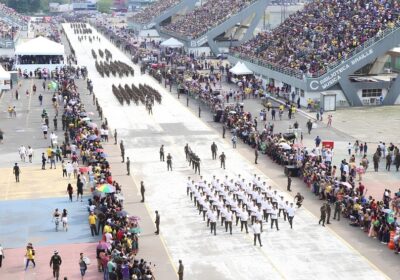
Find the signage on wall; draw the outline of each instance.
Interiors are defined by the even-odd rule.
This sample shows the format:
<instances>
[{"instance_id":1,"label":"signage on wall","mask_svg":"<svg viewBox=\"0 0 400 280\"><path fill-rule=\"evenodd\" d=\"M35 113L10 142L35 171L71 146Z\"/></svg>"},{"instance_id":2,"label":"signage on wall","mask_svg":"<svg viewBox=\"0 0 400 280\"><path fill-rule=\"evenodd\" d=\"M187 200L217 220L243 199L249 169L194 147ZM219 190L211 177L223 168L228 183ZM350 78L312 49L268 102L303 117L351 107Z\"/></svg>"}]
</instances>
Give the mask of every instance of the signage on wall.
<instances>
[{"instance_id":1,"label":"signage on wall","mask_svg":"<svg viewBox=\"0 0 400 280\"><path fill-rule=\"evenodd\" d=\"M332 86L338 82L339 82L342 77L343 76L339 75L348 69L352 66L364 60L373 54L373 49L371 49L367 51L360 54L338 68L327 76L320 80L313 80L309 82L309 87L312 91L323 90L324 90Z\"/></svg>"},{"instance_id":2,"label":"signage on wall","mask_svg":"<svg viewBox=\"0 0 400 280\"><path fill-rule=\"evenodd\" d=\"M204 37L201 37L197 40L193 40L190 42L190 46L193 47L199 47L203 45L208 41L208 37L206 36L202 36Z\"/></svg>"}]
</instances>

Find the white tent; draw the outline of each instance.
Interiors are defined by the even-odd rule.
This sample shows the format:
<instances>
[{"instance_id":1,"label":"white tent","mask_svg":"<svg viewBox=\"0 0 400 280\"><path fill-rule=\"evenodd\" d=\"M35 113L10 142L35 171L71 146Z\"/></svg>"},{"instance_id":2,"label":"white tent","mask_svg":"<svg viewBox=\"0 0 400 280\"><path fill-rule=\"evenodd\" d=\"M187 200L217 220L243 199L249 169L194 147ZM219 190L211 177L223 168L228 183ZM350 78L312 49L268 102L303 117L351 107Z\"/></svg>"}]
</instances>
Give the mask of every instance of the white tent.
<instances>
[{"instance_id":1,"label":"white tent","mask_svg":"<svg viewBox=\"0 0 400 280\"><path fill-rule=\"evenodd\" d=\"M10 74L9 72L4 69L2 65L0 65L0 80L10 80L11 75Z\"/></svg>"},{"instance_id":2,"label":"white tent","mask_svg":"<svg viewBox=\"0 0 400 280\"><path fill-rule=\"evenodd\" d=\"M246 75L253 74L253 72L247 68L247 66L243 63L239 61L234 67L229 70L229 71L235 75Z\"/></svg>"},{"instance_id":3,"label":"white tent","mask_svg":"<svg viewBox=\"0 0 400 280\"><path fill-rule=\"evenodd\" d=\"M44 37L40 36L38 37L33 39L26 42L20 44L16 46L15 51L15 55L64 55L64 47L63 45L50 40Z\"/></svg>"},{"instance_id":4,"label":"white tent","mask_svg":"<svg viewBox=\"0 0 400 280\"><path fill-rule=\"evenodd\" d=\"M165 41L160 44L162 47L175 48L180 48L184 46L184 44L179 41L178 40L174 38L171 38Z\"/></svg>"},{"instance_id":5,"label":"white tent","mask_svg":"<svg viewBox=\"0 0 400 280\"><path fill-rule=\"evenodd\" d=\"M11 74L5 70L1 64L0 65L0 91L5 90L9 90L11 85L10 82L11 78Z\"/></svg>"}]
</instances>

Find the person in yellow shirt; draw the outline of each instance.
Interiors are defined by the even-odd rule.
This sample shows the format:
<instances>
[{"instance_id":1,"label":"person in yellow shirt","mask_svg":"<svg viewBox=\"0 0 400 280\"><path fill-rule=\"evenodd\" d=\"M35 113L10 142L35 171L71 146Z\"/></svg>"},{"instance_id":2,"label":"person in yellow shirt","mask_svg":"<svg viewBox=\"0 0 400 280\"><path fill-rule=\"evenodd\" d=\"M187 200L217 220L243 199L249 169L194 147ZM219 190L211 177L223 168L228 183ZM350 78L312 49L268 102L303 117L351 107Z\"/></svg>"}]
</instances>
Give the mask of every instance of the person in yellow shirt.
<instances>
[{"instance_id":1,"label":"person in yellow shirt","mask_svg":"<svg viewBox=\"0 0 400 280\"><path fill-rule=\"evenodd\" d=\"M91 212L88 218L89 223L91 231L92 236L97 235L98 235L97 229L96 226L97 216L92 212Z\"/></svg>"},{"instance_id":2,"label":"person in yellow shirt","mask_svg":"<svg viewBox=\"0 0 400 280\"><path fill-rule=\"evenodd\" d=\"M30 261L31 263L32 261L33 267L34 269L36 265L35 264L34 257L35 259L35 251L33 247L32 243L28 243L27 247L26 248L26 253L25 255L26 259L26 263L25 270L27 270Z\"/></svg>"},{"instance_id":3,"label":"person in yellow shirt","mask_svg":"<svg viewBox=\"0 0 400 280\"><path fill-rule=\"evenodd\" d=\"M47 150L46 150L48 161L49 162L53 151L51 147L49 146Z\"/></svg>"},{"instance_id":4,"label":"person in yellow shirt","mask_svg":"<svg viewBox=\"0 0 400 280\"><path fill-rule=\"evenodd\" d=\"M103 233L112 233L112 229L110 225L108 223L104 226Z\"/></svg>"}]
</instances>

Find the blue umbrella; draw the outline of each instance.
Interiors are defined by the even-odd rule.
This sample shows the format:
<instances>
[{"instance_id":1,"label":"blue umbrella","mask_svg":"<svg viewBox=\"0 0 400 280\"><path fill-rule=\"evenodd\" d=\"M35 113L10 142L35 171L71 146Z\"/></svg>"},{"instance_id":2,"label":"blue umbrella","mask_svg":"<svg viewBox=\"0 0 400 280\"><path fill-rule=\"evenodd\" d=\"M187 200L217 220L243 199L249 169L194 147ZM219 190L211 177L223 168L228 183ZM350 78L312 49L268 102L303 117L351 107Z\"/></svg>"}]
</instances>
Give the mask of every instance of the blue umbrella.
<instances>
[{"instance_id":1,"label":"blue umbrella","mask_svg":"<svg viewBox=\"0 0 400 280\"><path fill-rule=\"evenodd\" d=\"M99 137L95 135L91 135L86 138L90 141L97 140L98 138Z\"/></svg>"}]
</instances>

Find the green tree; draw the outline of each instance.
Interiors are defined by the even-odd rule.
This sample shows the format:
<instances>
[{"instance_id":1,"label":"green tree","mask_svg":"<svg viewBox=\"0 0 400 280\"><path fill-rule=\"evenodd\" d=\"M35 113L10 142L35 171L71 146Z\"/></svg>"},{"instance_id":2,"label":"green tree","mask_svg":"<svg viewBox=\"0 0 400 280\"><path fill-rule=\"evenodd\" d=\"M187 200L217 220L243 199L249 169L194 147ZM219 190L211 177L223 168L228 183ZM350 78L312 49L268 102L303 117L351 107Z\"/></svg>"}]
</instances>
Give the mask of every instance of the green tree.
<instances>
[{"instance_id":1,"label":"green tree","mask_svg":"<svg viewBox=\"0 0 400 280\"><path fill-rule=\"evenodd\" d=\"M110 9L112 5L112 0L99 0L97 3L97 8L99 12L106 13L110 13L111 10Z\"/></svg>"},{"instance_id":2,"label":"green tree","mask_svg":"<svg viewBox=\"0 0 400 280\"><path fill-rule=\"evenodd\" d=\"M2 0L0 2L5 4L11 8L15 9L17 12L22 13L32 13L37 12L40 8L41 4L41 0Z\"/></svg>"}]
</instances>

